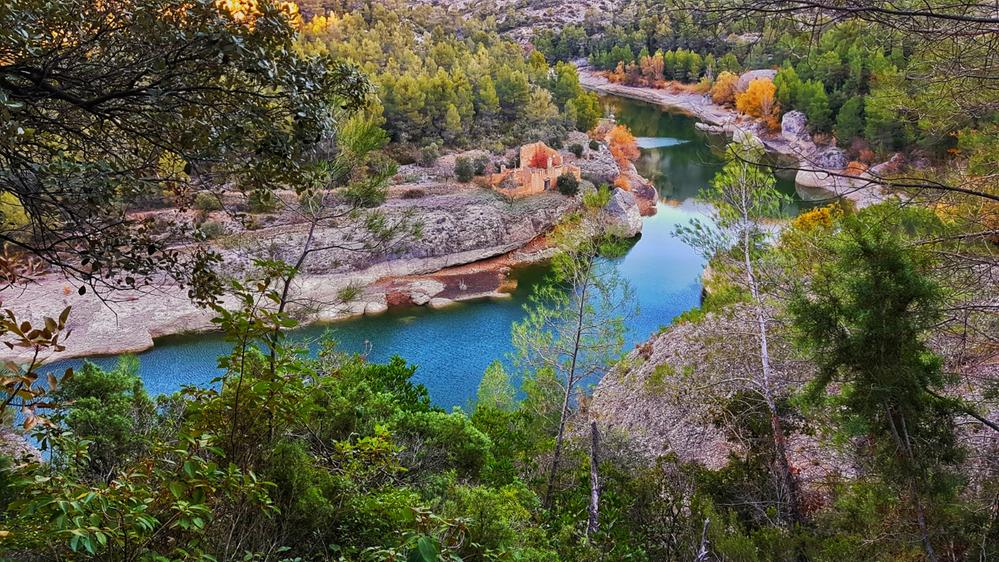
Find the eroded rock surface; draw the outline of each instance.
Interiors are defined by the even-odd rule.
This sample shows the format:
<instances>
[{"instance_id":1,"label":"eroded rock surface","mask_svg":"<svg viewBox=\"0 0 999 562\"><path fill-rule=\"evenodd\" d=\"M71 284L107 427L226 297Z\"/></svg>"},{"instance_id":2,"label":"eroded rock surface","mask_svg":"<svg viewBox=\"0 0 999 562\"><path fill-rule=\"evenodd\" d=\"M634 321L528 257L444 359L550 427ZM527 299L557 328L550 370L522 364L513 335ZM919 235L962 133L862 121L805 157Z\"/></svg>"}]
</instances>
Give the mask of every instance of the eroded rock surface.
<instances>
[{"instance_id":1,"label":"eroded rock surface","mask_svg":"<svg viewBox=\"0 0 999 562\"><path fill-rule=\"evenodd\" d=\"M637 235L642 230L642 216L637 199L633 193L616 187L612 192L610 200L603 210L603 214L611 231L625 238L631 238Z\"/></svg>"},{"instance_id":2,"label":"eroded rock surface","mask_svg":"<svg viewBox=\"0 0 999 562\"><path fill-rule=\"evenodd\" d=\"M426 274L516 251L551 229L567 211L579 205L579 201L553 192L511 202L486 189L468 188L457 192L414 199L391 199L381 208L389 221L408 215L423 225L421 236L376 249L331 249L313 253L293 287L294 313L305 322L326 322L363 314L379 314L392 305L429 304L433 298L462 299L461 282L455 282L454 289L436 280L419 280L404 290L377 284L378 279ZM67 350L51 360L94 355L139 352L152 347L154 337L214 329L211 319L215 314L192 304L184 288L166 284L115 296L113 302L104 302L89 292L80 296L73 284L53 275L34 284L0 292L0 305L13 309L19 318L39 322L45 316L56 317L65 306L73 306L69 322L73 332L66 342ZM228 273L239 276L251 272L254 257L280 258L294 263L307 235L305 224L280 224L228 237L219 247ZM351 246L341 230L318 229L315 240L316 246ZM494 292L503 279L497 276L490 291L466 291L469 297ZM20 361L29 359L25 353L6 353L5 358Z\"/></svg>"},{"instance_id":3,"label":"eroded rock surface","mask_svg":"<svg viewBox=\"0 0 999 562\"><path fill-rule=\"evenodd\" d=\"M688 323L673 326L640 345L627 356L620 367L602 378L593 395L589 414L608 430L627 436L632 446L650 464L663 455L675 454L680 462L695 462L712 469L722 468L731 456L745 454L741 443L716 423L728 402L736 397L757 396L757 388L750 380L758 377L758 345L752 334L753 319L748 309L736 308L725 314L714 314L696 324ZM841 478L853 476L858 471L849 456L833 446L830 437L793 431L787 441L791 463L806 492L820 493L829 484ZM789 361L789 349L784 342L772 335L772 344L775 390L795 388L811 374L809 370Z\"/></svg>"}]
</instances>

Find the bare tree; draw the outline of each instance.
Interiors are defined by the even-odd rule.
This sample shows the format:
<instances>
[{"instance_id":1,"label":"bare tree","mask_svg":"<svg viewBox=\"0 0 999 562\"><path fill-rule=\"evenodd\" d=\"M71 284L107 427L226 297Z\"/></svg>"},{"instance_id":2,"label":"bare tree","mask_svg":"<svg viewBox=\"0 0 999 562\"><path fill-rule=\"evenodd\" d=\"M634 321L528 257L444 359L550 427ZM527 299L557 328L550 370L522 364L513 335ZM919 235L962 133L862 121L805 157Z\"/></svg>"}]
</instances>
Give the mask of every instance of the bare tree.
<instances>
[{"instance_id":1,"label":"bare tree","mask_svg":"<svg viewBox=\"0 0 999 562\"><path fill-rule=\"evenodd\" d=\"M561 388L562 403L544 501L545 505L550 507L562 454L566 427L572 412L572 395L582 383L605 373L620 353L624 341L625 319L634 313L632 290L619 275L613 262L601 256L601 251L609 248L594 237L595 232L575 231L562 234L561 251L554 261L554 272L550 279L536 288L527 306L528 318L514 325L512 337L519 365L535 371L545 370L554 373Z\"/></svg>"},{"instance_id":2,"label":"bare tree","mask_svg":"<svg viewBox=\"0 0 999 562\"><path fill-rule=\"evenodd\" d=\"M695 220L688 226L678 229L678 234L689 244L700 249L709 259L721 256L739 256L735 261L741 265L744 284L751 297L751 303L756 325L755 336L758 342L759 376L754 382L769 411L772 437L780 492L786 503L786 519L793 523L800 518L797 482L791 469L776 392L769 345L767 309L756 271L756 264L762 247L770 234L760 221L779 215L784 197L774 187L775 181L772 175L758 164L764 156L763 147L756 141L748 140L728 146L728 162L715 178L710 189L702 191L702 197L713 205L712 225Z\"/></svg>"},{"instance_id":3,"label":"bare tree","mask_svg":"<svg viewBox=\"0 0 999 562\"><path fill-rule=\"evenodd\" d=\"M599 506L601 490L601 485L599 477L599 433L596 420L591 420L590 425L591 442L590 445L590 468L591 494L588 512L588 520L586 534L588 538L599 532Z\"/></svg>"}]
</instances>

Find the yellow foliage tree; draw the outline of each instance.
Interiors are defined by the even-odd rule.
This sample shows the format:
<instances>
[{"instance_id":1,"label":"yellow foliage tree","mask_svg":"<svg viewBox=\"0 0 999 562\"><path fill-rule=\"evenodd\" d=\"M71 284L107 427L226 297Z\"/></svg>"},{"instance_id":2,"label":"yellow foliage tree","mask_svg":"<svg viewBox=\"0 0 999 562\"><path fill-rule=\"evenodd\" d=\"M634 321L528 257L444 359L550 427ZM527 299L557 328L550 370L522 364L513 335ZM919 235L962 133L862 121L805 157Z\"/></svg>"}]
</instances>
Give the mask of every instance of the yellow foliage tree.
<instances>
[{"instance_id":1,"label":"yellow foliage tree","mask_svg":"<svg viewBox=\"0 0 999 562\"><path fill-rule=\"evenodd\" d=\"M26 227L29 223L28 217L19 200L11 193L2 192L0 195L0 232L9 230L11 231Z\"/></svg>"},{"instance_id":2,"label":"yellow foliage tree","mask_svg":"<svg viewBox=\"0 0 999 562\"><path fill-rule=\"evenodd\" d=\"M737 75L728 71L724 71L719 74L710 91L711 98L714 103L724 105L731 105L735 103L735 96L738 79Z\"/></svg>"},{"instance_id":3,"label":"yellow foliage tree","mask_svg":"<svg viewBox=\"0 0 999 562\"><path fill-rule=\"evenodd\" d=\"M779 111L779 105L775 98L776 87L770 79L759 78L750 82L746 91L736 95L736 107L739 111L751 116L765 121L770 128L776 128Z\"/></svg>"}]
</instances>

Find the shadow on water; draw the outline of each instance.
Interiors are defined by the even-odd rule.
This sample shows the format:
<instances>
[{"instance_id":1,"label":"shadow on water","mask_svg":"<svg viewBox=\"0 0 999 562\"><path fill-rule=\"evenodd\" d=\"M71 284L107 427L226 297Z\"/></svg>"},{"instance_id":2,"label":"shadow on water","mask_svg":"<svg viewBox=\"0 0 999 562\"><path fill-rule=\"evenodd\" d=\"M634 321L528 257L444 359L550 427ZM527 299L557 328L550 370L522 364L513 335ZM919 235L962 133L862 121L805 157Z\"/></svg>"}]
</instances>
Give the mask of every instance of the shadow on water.
<instances>
[{"instance_id":1,"label":"shadow on water","mask_svg":"<svg viewBox=\"0 0 999 562\"><path fill-rule=\"evenodd\" d=\"M640 172L654 180L662 195L657 214L645 220L642 236L626 255L616 260L621 273L634 289L640 313L629 322L626 350L641 342L682 312L699 305L704 259L672 235L675 227L703 214L705 207L693 199L721 167L723 142L698 132L689 117L664 112L652 105L617 99L604 99L620 121L628 125L646 146L637 165ZM346 352L369 352L369 359L382 362L397 354L418 367L414 380L427 386L434 401L442 407L463 406L473 401L482 373L491 361L504 358L513 350L510 341L512 324L526 316L523 308L532 287L548 272L542 265L518 270L515 274L520 285L510 298L461 303L442 311L416 307L392 310L380 316L362 317L326 326L315 326L292 332L291 340L308 343L315 350L315 341L328 331ZM155 348L141 354L141 375L151 394L170 393L185 385L205 385L218 374L216 358L228 352L231 347L215 333L190 336L176 336L159 339ZM114 364L115 358L94 358L95 362L108 368ZM793 194L793 183L780 181L781 190ZM797 204L787 212L797 213ZM75 360L61 365L80 364Z\"/></svg>"}]
</instances>

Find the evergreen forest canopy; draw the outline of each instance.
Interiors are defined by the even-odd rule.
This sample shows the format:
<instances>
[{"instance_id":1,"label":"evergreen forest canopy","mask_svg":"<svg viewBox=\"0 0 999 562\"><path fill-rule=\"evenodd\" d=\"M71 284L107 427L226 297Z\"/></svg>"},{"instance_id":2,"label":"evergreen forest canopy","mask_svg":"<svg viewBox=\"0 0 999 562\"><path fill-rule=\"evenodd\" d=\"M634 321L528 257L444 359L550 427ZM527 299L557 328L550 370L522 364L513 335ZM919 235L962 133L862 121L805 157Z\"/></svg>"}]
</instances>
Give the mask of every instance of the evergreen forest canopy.
<instances>
[{"instance_id":1,"label":"evergreen forest canopy","mask_svg":"<svg viewBox=\"0 0 999 562\"><path fill-rule=\"evenodd\" d=\"M993 12L974 6L936 18L878 7L877 17L796 3L686 6L639 0L608 19L588 16L582 26L537 34L533 53L498 34L491 19L393 3L333 3L311 18L286 3L194 0L8 0L0 8L0 266L5 297L46 268L58 269L109 295L173 275L217 314L216 324L233 345L212 388L188 388L172 396L148 396L130 356L108 371L94 366L48 376L38 360L1 370L4 437L16 426L44 447L44 459L0 449L0 557L13 560L524 561L987 560L999 557L999 380L994 369L997 323L996 95L983 33L999 31ZM801 108L816 132L830 132L856 150L905 151L933 159L915 188L896 185L903 197L858 210L844 202L814 209L789 222L777 236L765 227L784 202L755 143L730 146L726 165L702 195L714 212L677 232L712 261L707 299L656 338L684 334L697 342L696 369L675 369L650 341L622 359L622 335L632 303L612 264L622 243L585 227L611 196L606 189L581 194L581 207L551 234L559 250L551 276L532 296L528 317L514 327L514 372L498 361L487 370L470 411L438 409L403 357L380 365L342 351L327 337L314 357L283 337L296 323L283 307L297 266L264 259L251 279L225 279L210 243L182 253L173 244L188 232L160 232L131 213L163 199L181 201L228 185L266 203L269 192L294 189L314 222L358 223L375 238L399 235L374 214L395 164L463 148L498 149L530 140L558 141L572 129L591 130L601 112L593 94L582 91L572 60L581 57L637 83L698 82L709 92L726 72L779 66L773 93L783 109ZM671 453L650 459L642 436L609 426L595 413L586 388L600 377L646 368L653 373L639 387L661 408L702 409L701 426L737 445L711 466ZM0 342L43 356L70 344L72 309L32 324L7 312L0 320ZM976 53L951 80L939 80L952 46ZM819 450L809 463L800 462L801 440ZM815 36L799 25L830 17ZM969 31L942 38L949 20Z\"/></svg>"},{"instance_id":2,"label":"evergreen forest canopy","mask_svg":"<svg viewBox=\"0 0 999 562\"><path fill-rule=\"evenodd\" d=\"M968 159L978 175L988 175L983 163L995 160L994 144L986 141L997 134L994 60L996 53L988 45L996 23L988 8L971 3L929 7L922 11L865 2L853 9L835 6L822 7L793 2L660 2L655 0L630 2L630 9L613 19L586 19L581 25L537 32L533 43L551 60L587 59L596 68L617 72L622 81L652 83L668 80L701 84L705 92L722 73L764 68L777 68L775 100L781 111L800 110L806 114L812 131L834 134L839 143L857 154L868 148L881 157L895 151L918 151L923 157L940 158L956 155Z\"/></svg>"}]
</instances>

